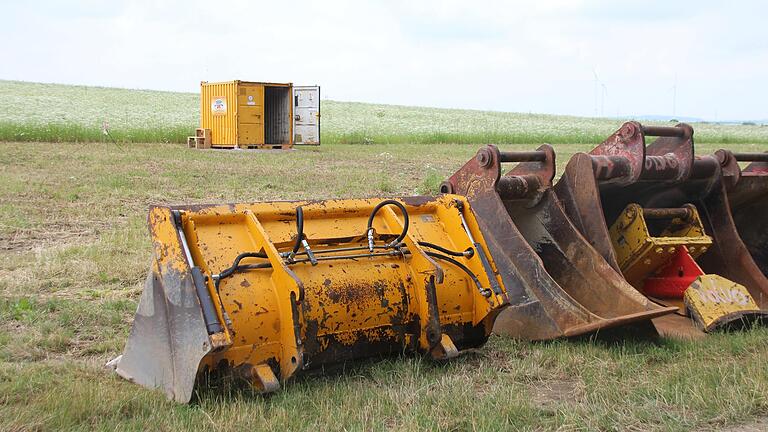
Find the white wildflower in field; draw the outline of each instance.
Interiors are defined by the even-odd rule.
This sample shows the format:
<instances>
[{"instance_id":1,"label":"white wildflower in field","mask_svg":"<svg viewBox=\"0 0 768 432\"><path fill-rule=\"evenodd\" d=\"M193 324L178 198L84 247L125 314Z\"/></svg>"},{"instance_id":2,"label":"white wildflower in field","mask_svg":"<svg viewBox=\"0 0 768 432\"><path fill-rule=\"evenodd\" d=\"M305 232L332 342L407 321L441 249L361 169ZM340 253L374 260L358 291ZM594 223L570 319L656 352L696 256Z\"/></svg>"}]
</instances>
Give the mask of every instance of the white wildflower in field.
<instances>
[{"instance_id":1,"label":"white wildflower in field","mask_svg":"<svg viewBox=\"0 0 768 432\"><path fill-rule=\"evenodd\" d=\"M473 143L594 143L614 132L624 120L614 119L416 107L346 102L322 101L322 140L327 143ZM30 126L43 127L43 136L56 134L60 130L52 125L72 125L97 132L91 136L101 137L102 124L108 122L111 134L141 130L158 132L141 136L147 140L162 136L163 131L175 130L173 139L183 142L199 123L199 94L185 93L0 81L0 124L15 126L13 132L15 139L23 139ZM731 142L768 143L768 125L732 125L695 123L696 139L702 142Z\"/></svg>"},{"instance_id":2,"label":"white wildflower in field","mask_svg":"<svg viewBox=\"0 0 768 432\"><path fill-rule=\"evenodd\" d=\"M88 127L101 128L102 122L107 121L112 129L188 126L193 127L199 120L199 98L197 94L64 85L31 83L10 81L0 81L0 100L4 101L0 106L0 121L40 124L57 123L73 123Z\"/></svg>"},{"instance_id":3,"label":"white wildflower in field","mask_svg":"<svg viewBox=\"0 0 768 432\"><path fill-rule=\"evenodd\" d=\"M464 143L462 136L469 138L486 137L491 142L504 142L508 138L514 138L516 142L538 142L551 138L559 142L579 142L592 141L596 137L607 137L623 123L626 119L591 118L567 116L433 108L326 101L322 103L323 128L326 133L339 136L353 136L360 134L376 137L391 137L393 142L404 141L420 142L419 137L432 136L431 142L439 141L442 134L448 143L454 138ZM732 141L749 142L768 142L768 125L733 125L694 123L696 138L722 142ZM645 121L642 123L671 125L670 123Z\"/></svg>"}]
</instances>

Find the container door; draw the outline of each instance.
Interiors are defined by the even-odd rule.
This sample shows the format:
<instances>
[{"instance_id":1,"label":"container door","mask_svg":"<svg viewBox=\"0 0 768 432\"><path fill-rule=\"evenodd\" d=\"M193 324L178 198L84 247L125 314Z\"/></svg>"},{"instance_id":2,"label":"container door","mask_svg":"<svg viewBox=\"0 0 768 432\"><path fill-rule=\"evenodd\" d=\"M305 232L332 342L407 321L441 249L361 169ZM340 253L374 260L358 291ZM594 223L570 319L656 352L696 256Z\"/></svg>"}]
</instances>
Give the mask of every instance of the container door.
<instances>
[{"instance_id":1,"label":"container door","mask_svg":"<svg viewBox=\"0 0 768 432\"><path fill-rule=\"evenodd\" d=\"M239 128L238 137L238 144L241 146L256 145L264 144L264 89L263 85L257 84L247 84L241 83L238 92L238 112L237 110Z\"/></svg>"},{"instance_id":2,"label":"container door","mask_svg":"<svg viewBox=\"0 0 768 432\"><path fill-rule=\"evenodd\" d=\"M294 144L315 145L320 145L320 86L294 86Z\"/></svg>"}]
</instances>

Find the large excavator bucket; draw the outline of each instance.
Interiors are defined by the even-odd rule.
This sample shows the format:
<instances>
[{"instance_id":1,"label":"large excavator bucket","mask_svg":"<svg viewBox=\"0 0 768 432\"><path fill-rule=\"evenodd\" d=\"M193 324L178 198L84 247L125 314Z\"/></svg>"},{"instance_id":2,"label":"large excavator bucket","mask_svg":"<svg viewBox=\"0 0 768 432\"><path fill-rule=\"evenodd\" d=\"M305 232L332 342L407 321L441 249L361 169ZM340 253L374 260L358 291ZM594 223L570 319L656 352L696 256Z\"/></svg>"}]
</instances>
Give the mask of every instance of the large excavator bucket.
<instances>
[{"instance_id":1,"label":"large excavator bucket","mask_svg":"<svg viewBox=\"0 0 768 432\"><path fill-rule=\"evenodd\" d=\"M570 222L552 188L552 181L555 171L555 155L551 146L545 145L533 152L501 152L496 146L490 145L479 150L475 158L469 161L441 186L441 192L465 195L471 204L510 299L510 306L500 314L494 327L494 333L531 340L542 340L586 334L607 328L628 325L653 330L649 323L650 319L675 312L675 308L663 307L651 302L628 284L589 243ZM502 163L519 162L507 175L502 175Z\"/></svg>"},{"instance_id":2,"label":"large excavator bucket","mask_svg":"<svg viewBox=\"0 0 768 432\"><path fill-rule=\"evenodd\" d=\"M275 391L282 382L301 372L360 358L403 352L420 352L437 359L446 359L485 343L497 315L509 302L474 215L464 197L447 195L436 198L417 197L392 200L348 200L167 207L152 207L148 218L154 249L154 258L124 354L110 363L119 375L146 387L162 389L173 400L189 402L197 378L209 372L227 372L242 377L262 392Z\"/></svg>"},{"instance_id":3,"label":"large excavator bucket","mask_svg":"<svg viewBox=\"0 0 768 432\"><path fill-rule=\"evenodd\" d=\"M768 216L768 171L768 153L735 153L725 150L719 150L716 155L721 164L734 223L739 234L751 256L763 274L768 276ZM744 169L740 168L738 162L749 163Z\"/></svg>"},{"instance_id":4,"label":"large excavator bucket","mask_svg":"<svg viewBox=\"0 0 768 432\"><path fill-rule=\"evenodd\" d=\"M653 320L662 334L696 338L703 334L699 329L710 330L722 324L733 324L734 319L761 316L766 306L768 281L758 268L738 234L732 218L720 162L713 156L694 157L693 130L689 125L680 124L675 127L645 127L636 122L627 122L619 130L589 153L577 153L569 161L563 175L554 188L568 215L578 229L613 267L626 275L633 263L644 262L646 273L638 280L629 280L639 289L643 289L647 277L655 277L665 283L677 277L687 277L698 272L715 277L707 277L708 282L698 282L689 296L699 296L690 300L653 297L660 303L679 306L682 313ZM686 243L691 239L681 234L681 224L690 223L694 214L701 219L701 235L710 238L711 246L704 246L705 252L688 249L703 245ZM661 241L667 246L652 249L632 248L634 259L619 260L616 251L634 241L645 244ZM686 308L702 307L699 298L711 300L705 310L691 310L694 319L706 315L708 319L697 321L698 329L686 315ZM659 137L646 148L646 136ZM733 299L745 296L750 300L743 305ZM643 253L664 255L664 261L655 261L655 257ZM683 275L680 269L689 269L692 273ZM692 216L680 217L681 212ZM737 294L723 296L725 292Z\"/></svg>"}]
</instances>

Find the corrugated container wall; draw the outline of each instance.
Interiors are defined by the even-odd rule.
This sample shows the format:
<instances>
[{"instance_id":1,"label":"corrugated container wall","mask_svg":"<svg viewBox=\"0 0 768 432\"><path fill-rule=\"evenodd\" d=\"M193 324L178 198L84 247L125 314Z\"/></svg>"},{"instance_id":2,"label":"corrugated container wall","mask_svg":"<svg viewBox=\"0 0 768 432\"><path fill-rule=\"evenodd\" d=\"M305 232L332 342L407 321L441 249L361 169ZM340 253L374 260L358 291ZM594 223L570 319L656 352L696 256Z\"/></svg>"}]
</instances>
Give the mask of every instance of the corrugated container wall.
<instances>
[{"instance_id":1,"label":"corrugated container wall","mask_svg":"<svg viewBox=\"0 0 768 432\"><path fill-rule=\"evenodd\" d=\"M263 83L238 81L232 81L221 83L201 82L201 128L211 129L212 147L293 146L292 84Z\"/></svg>"},{"instance_id":2,"label":"corrugated container wall","mask_svg":"<svg viewBox=\"0 0 768 432\"><path fill-rule=\"evenodd\" d=\"M229 144L233 145L237 143L237 117L236 113L237 87L237 81L222 83L213 83L201 82L201 128L211 129L212 140L212 144L216 145Z\"/></svg>"}]
</instances>

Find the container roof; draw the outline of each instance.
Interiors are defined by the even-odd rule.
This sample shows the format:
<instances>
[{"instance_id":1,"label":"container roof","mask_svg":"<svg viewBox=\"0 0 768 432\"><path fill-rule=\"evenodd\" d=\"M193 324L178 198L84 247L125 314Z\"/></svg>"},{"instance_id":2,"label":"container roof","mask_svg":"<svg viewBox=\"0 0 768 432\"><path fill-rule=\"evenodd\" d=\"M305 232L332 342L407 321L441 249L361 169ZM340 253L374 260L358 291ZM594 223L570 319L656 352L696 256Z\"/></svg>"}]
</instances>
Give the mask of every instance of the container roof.
<instances>
[{"instance_id":1,"label":"container roof","mask_svg":"<svg viewBox=\"0 0 768 432\"><path fill-rule=\"evenodd\" d=\"M209 85L232 84L247 84L245 85L254 84L272 86L292 86L292 83L281 83L267 82L251 81L234 80L230 81L218 82L213 82L201 81L201 85Z\"/></svg>"}]
</instances>

